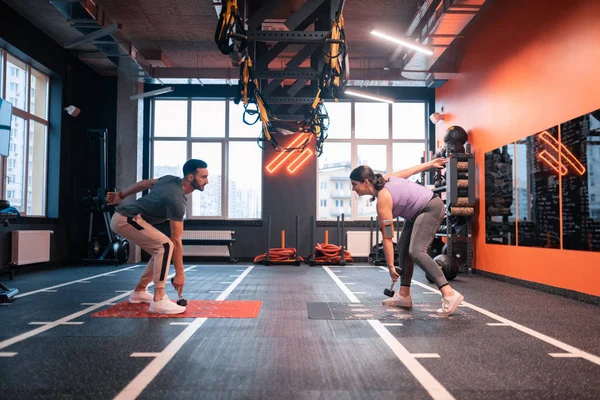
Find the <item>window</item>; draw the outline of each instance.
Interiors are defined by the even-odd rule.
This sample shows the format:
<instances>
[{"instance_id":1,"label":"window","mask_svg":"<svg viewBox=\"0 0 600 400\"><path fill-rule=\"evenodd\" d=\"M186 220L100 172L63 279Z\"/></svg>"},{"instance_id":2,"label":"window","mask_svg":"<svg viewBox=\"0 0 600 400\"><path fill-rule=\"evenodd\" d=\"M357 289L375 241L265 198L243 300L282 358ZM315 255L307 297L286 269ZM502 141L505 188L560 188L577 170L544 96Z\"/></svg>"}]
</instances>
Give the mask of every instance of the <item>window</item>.
<instances>
[{"instance_id":1,"label":"window","mask_svg":"<svg viewBox=\"0 0 600 400\"><path fill-rule=\"evenodd\" d=\"M6 164L7 168L2 173L3 190L0 194L6 194L6 199L10 201L11 205L19 210L22 215L37 216L46 216L48 136L48 111L49 77L5 51L0 50L0 74L3 78L0 94L13 104L13 115L11 123L10 146L10 152Z\"/></svg>"},{"instance_id":2,"label":"window","mask_svg":"<svg viewBox=\"0 0 600 400\"><path fill-rule=\"evenodd\" d=\"M208 163L209 181L203 192L195 191L188 198L187 219L262 219L262 151L255 143L260 131L260 124L249 126L242 122L243 106L229 101L197 100L154 100L153 163L153 177L158 178L167 174L181 176L183 164L190 158L202 159Z\"/></svg>"},{"instance_id":3,"label":"window","mask_svg":"<svg viewBox=\"0 0 600 400\"><path fill-rule=\"evenodd\" d=\"M319 202L318 220L334 220L342 214L348 219L365 219L376 215L376 201L371 202L369 196L357 197L352 191L349 182L349 175L353 168L360 165L368 165L377 173L385 174L389 172L401 170L421 163L421 159L425 154L427 142L427 125L426 104L422 102L400 102L392 104L359 102L332 103L326 102L325 105L330 117L330 124L328 132L328 138L324 144L322 155L318 158L318 184L320 189L317 194ZM409 179L416 181L421 177L416 175Z\"/></svg>"}]
</instances>

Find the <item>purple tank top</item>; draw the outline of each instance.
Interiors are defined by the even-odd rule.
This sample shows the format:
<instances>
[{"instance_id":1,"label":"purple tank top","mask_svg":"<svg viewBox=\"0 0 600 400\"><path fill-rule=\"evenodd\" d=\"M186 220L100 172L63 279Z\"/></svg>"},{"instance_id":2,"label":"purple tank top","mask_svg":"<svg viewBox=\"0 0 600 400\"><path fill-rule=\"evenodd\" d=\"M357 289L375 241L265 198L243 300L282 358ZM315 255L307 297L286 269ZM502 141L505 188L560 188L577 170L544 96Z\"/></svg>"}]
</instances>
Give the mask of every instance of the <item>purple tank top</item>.
<instances>
[{"instance_id":1,"label":"purple tank top","mask_svg":"<svg viewBox=\"0 0 600 400\"><path fill-rule=\"evenodd\" d=\"M417 183L401 178L391 176L384 187L391 193L393 204L393 208L392 212L394 218L399 217L409 220L416 216L421 209L432 199L433 195L431 190Z\"/></svg>"}]
</instances>

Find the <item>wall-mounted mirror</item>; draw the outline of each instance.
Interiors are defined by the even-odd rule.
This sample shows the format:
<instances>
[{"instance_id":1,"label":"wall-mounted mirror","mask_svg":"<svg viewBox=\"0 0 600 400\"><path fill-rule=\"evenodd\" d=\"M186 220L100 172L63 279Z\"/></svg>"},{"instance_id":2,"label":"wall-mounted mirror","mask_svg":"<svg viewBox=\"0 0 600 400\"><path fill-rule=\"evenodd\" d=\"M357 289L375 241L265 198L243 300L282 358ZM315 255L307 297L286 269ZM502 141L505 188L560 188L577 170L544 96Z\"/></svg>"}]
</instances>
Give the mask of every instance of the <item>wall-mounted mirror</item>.
<instances>
[{"instance_id":1,"label":"wall-mounted mirror","mask_svg":"<svg viewBox=\"0 0 600 400\"><path fill-rule=\"evenodd\" d=\"M514 181L513 182L514 163L514 143L509 144L485 154L485 195L486 229L486 243L512 245L516 245L515 226Z\"/></svg>"},{"instance_id":2,"label":"wall-mounted mirror","mask_svg":"<svg viewBox=\"0 0 600 400\"><path fill-rule=\"evenodd\" d=\"M562 187L563 248L573 250L600 251L600 109L593 112L560 124L562 149L559 161L561 165Z\"/></svg>"},{"instance_id":3,"label":"wall-mounted mirror","mask_svg":"<svg viewBox=\"0 0 600 400\"><path fill-rule=\"evenodd\" d=\"M560 248L560 243L559 184L558 167L558 154L556 150L558 146L558 127L554 127L529 136L516 142L516 159L518 226L518 246L553 248Z\"/></svg>"}]
</instances>

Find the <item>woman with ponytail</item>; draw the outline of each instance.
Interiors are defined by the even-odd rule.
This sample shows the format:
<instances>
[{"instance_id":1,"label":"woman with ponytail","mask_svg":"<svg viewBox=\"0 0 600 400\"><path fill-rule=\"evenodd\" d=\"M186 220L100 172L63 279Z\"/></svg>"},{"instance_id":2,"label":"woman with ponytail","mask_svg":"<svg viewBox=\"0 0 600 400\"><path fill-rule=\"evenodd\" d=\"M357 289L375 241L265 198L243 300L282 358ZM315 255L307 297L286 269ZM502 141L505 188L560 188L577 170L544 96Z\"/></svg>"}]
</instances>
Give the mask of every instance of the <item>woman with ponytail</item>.
<instances>
[{"instance_id":1,"label":"woman with ponytail","mask_svg":"<svg viewBox=\"0 0 600 400\"><path fill-rule=\"evenodd\" d=\"M410 288L415 262L431 277L442 293L442 307L436 311L440 316L448 316L454 313L464 298L462 294L451 288L438 265L428 254L428 250L438 230L445 213L445 206L441 199L428 188L408 180L409 176L434 168L443 168L448 160L444 158L438 158L431 161L387 175L375 174L371 168L365 165L355 168L350 175L353 190L360 196L371 195L371 201L377 200L377 212L383 234L383 244L386 262L393 282L397 281L399 276L394 265L393 235L387 234L384 226L397 217L404 218L403 228L397 244L399 263L402 273L400 290L390 299L382 301L384 305L412 308L412 300L410 294Z\"/></svg>"}]
</instances>

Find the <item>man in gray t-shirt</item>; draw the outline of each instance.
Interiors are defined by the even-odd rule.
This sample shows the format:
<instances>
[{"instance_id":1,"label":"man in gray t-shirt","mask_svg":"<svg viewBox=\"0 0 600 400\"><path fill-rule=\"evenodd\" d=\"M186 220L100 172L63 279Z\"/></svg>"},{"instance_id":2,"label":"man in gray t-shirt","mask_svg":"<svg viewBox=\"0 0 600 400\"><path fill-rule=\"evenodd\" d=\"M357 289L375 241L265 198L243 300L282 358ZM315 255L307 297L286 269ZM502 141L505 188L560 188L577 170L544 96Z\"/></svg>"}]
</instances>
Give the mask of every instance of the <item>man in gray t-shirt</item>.
<instances>
[{"instance_id":1,"label":"man in gray t-shirt","mask_svg":"<svg viewBox=\"0 0 600 400\"><path fill-rule=\"evenodd\" d=\"M130 204L118 206L111 220L111 227L113 231L139 246L152 256L136 288L128 300L132 303L150 303L149 313L176 314L184 312L185 308L170 301L165 294L165 281L168 275L168 270L172 257L176 272L173 283L177 290L181 291L185 282L182 248L183 219L187 204L187 195L196 189L203 191L208 181L207 165L203 160L191 159L183 165L183 178L167 175L157 179L139 181L121 192L111 192L107 194L107 204L114 205L130 195L151 188L150 193ZM152 226L169 219L171 233L170 238ZM152 280L154 284L154 297L147 291L147 286Z\"/></svg>"}]
</instances>

